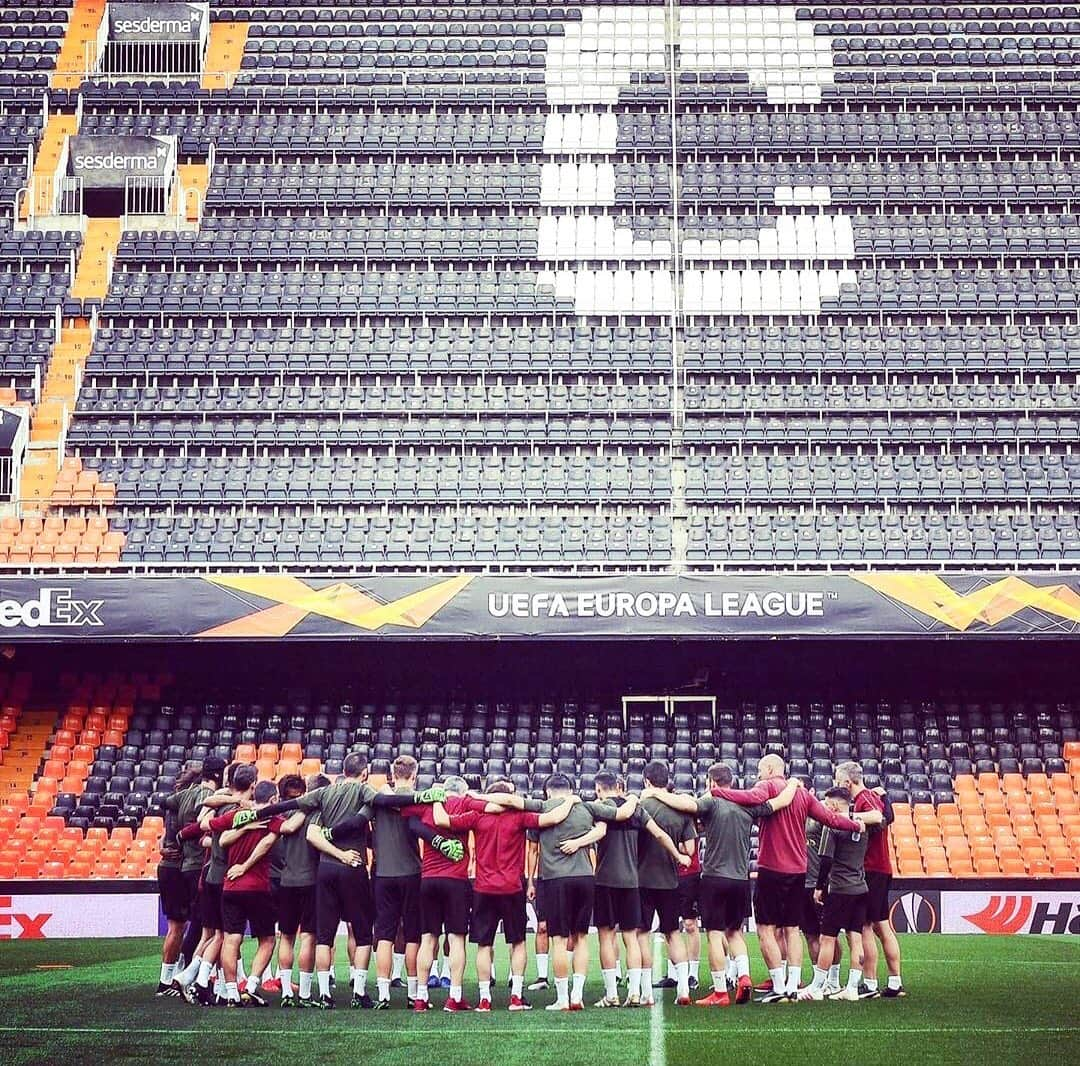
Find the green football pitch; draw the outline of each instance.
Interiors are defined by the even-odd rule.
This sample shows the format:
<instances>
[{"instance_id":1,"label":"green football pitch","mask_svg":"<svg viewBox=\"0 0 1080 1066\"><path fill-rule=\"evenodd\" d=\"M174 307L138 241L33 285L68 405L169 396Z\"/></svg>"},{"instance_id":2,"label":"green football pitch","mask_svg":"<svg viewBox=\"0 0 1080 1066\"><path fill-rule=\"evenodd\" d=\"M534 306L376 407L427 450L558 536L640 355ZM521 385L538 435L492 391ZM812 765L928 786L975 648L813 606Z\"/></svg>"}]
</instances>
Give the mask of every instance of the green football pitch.
<instances>
[{"instance_id":1,"label":"green football pitch","mask_svg":"<svg viewBox=\"0 0 1080 1066\"><path fill-rule=\"evenodd\" d=\"M1080 1063L1080 937L928 936L902 936L906 999L717 1009L677 1008L670 1002L651 1010L593 1010L571 1015L544 1012L551 993L534 993L532 1013L508 1014L501 986L491 1015L448 1016L440 1010L418 1017L405 1009L404 992L396 992L395 1009L385 1013L348 1010L344 974L339 974L337 1011L281 1011L276 1008L240 1011L189 1007L181 1001L154 999L160 944L152 939L6 942L0 950L0 1063L268 1063L332 1063L350 1058L369 1066L686 1066L731 1061L749 1062L938 1064L943 1063ZM601 995L598 972L587 989L587 1005ZM764 974L752 945L755 981ZM439 1006L445 993L433 992L432 999ZM475 1000L475 982L465 990Z\"/></svg>"}]
</instances>

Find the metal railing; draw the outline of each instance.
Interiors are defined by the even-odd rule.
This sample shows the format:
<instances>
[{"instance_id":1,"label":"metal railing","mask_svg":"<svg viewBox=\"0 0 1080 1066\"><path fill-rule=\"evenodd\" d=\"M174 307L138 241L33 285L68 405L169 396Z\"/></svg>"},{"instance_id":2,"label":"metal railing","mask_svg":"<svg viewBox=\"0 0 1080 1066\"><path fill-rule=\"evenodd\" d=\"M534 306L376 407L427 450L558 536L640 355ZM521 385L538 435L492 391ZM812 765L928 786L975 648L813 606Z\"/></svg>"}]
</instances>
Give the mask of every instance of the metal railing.
<instances>
[{"instance_id":1,"label":"metal railing","mask_svg":"<svg viewBox=\"0 0 1080 1066\"><path fill-rule=\"evenodd\" d=\"M98 52L96 42L86 42L86 80L105 80L110 81L133 78L169 81L202 78L206 44L205 40L161 40L157 41L107 41L102 51Z\"/></svg>"},{"instance_id":2,"label":"metal railing","mask_svg":"<svg viewBox=\"0 0 1080 1066\"><path fill-rule=\"evenodd\" d=\"M124 177L124 204L122 220L122 229L131 229L131 216L162 216L168 214L172 207L171 198L178 183L174 175L158 176L135 175Z\"/></svg>"}]
</instances>

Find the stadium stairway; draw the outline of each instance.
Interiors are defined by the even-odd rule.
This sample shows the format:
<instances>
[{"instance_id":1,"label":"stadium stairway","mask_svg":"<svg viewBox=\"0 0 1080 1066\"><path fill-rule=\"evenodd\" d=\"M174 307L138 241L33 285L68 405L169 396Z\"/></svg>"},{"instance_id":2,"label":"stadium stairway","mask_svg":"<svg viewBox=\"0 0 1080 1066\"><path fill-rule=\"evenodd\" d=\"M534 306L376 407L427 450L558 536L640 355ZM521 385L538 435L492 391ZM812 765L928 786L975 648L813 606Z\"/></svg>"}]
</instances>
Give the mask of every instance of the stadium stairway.
<instances>
[{"instance_id":1,"label":"stadium stairway","mask_svg":"<svg viewBox=\"0 0 1080 1066\"><path fill-rule=\"evenodd\" d=\"M58 89L79 89L86 69L87 46L96 41L98 33L105 10L105 0L75 0L72 12L51 79L52 87Z\"/></svg>"},{"instance_id":2,"label":"stadium stairway","mask_svg":"<svg viewBox=\"0 0 1080 1066\"><path fill-rule=\"evenodd\" d=\"M211 23L209 40L204 65L201 87L206 90L224 90L229 89L240 71L248 36L248 24L244 22L217 21Z\"/></svg>"},{"instance_id":3,"label":"stadium stairway","mask_svg":"<svg viewBox=\"0 0 1080 1066\"><path fill-rule=\"evenodd\" d=\"M75 113L53 112L49 116L36 151L29 195L36 198L35 213L39 215L48 215L52 213L51 199L53 180L59 165L66 138L77 131L77 119ZM22 203L20 214L23 221L29 217L30 201L29 197Z\"/></svg>"}]
</instances>

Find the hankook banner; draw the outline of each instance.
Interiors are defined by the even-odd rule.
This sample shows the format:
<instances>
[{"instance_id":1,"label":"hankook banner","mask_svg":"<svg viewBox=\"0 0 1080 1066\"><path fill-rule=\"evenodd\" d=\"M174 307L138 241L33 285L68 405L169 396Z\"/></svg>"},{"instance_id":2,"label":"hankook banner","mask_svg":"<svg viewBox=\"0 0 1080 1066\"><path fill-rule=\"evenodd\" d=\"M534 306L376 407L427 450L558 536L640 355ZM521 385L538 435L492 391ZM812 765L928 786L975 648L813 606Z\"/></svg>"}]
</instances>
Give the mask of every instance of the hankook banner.
<instances>
[{"instance_id":1,"label":"hankook banner","mask_svg":"<svg viewBox=\"0 0 1080 1066\"><path fill-rule=\"evenodd\" d=\"M615 575L594 577L460 574L304 578L290 575L19 577L0 579L0 642L27 639L178 639L567 638L914 637L932 635L1070 636L1080 631L1080 575L952 574L883 572L842 575Z\"/></svg>"}]
</instances>

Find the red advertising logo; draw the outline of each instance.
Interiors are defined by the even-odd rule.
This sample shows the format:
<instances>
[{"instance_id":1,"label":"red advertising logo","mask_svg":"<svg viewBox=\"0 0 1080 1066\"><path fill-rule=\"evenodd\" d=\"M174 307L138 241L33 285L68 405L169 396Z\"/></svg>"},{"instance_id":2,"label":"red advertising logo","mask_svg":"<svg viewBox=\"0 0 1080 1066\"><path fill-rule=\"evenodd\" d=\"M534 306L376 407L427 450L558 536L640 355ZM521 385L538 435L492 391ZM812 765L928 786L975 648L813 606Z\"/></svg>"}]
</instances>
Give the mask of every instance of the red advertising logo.
<instances>
[{"instance_id":1,"label":"red advertising logo","mask_svg":"<svg viewBox=\"0 0 1080 1066\"><path fill-rule=\"evenodd\" d=\"M996 896L991 896L986 906L980 911L971 915L964 915L965 920L974 925L985 933L992 935L1010 935L1019 933L1030 918L1033 906L1033 899L1029 896Z\"/></svg>"},{"instance_id":2,"label":"red advertising logo","mask_svg":"<svg viewBox=\"0 0 1080 1066\"><path fill-rule=\"evenodd\" d=\"M11 912L12 898L8 896L0 896L0 940L23 939L43 939L47 937L43 927L52 916L51 912L34 915ZM10 931L17 924L18 930L13 936Z\"/></svg>"}]
</instances>

